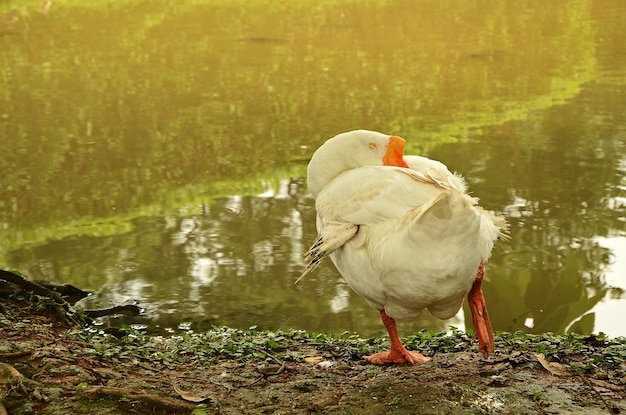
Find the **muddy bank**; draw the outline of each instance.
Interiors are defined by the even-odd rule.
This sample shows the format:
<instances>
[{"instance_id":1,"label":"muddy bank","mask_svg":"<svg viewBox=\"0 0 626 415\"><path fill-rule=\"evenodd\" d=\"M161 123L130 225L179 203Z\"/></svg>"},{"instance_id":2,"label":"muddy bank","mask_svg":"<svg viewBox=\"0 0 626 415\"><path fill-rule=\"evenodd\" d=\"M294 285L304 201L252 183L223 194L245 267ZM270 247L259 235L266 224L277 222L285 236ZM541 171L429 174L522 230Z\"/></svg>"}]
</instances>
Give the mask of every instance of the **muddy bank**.
<instances>
[{"instance_id":1,"label":"muddy bank","mask_svg":"<svg viewBox=\"0 0 626 415\"><path fill-rule=\"evenodd\" d=\"M267 332L218 328L210 332L165 338L146 335L131 328L105 329L62 322L40 298L1 298L0 308L0 414L59 414L113 414L126 413L149 414L406 414L626 414L626 339L609 339L596 336L531 336L519 333L497 335L497 352L487 360L477 352L475 338L459 332L451 334L423 332L405 339L407 346L432 357L432 361L424 364L379 367L367 364L360 357L387 348L386 339L364 339L353 336L336 337L325 334L311 334L300 331Z\"/></svg>"}]
</instances>

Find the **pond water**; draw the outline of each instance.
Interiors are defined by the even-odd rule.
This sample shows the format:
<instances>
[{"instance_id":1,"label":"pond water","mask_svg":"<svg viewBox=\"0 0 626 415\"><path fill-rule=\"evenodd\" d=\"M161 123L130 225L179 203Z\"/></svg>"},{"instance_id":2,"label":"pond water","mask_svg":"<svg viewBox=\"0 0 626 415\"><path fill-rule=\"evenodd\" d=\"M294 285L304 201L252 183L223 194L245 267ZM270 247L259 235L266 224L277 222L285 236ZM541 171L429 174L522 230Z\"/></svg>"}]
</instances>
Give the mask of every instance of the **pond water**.
<instances>
[{"instance_id":1,"label":"pond water","mask_svg":"<svg viewBox=\"0 0 626 415\"><path fill-rule=\"evenodd\" d=\"M365 128L403 136L408 142L407 153L437 158L466 177L471 190L485 208L505 215L511 224L511 243L499 243L488 265L484 288L495 330L539 332L603 332L613 336L626 336L626 146L626 2L620 0L530 2L409 0L306 0L282 3L268 0L113 1L6 1L0 3L0 268L21 270L27 277L72 284L95 292L80 305L92 308L137 301L146 315L122 321L169 329L203 330L213 325L263 329L294 328L375 335L385 334L377 313L349 289L329 261L298 285L293 284L302 271L304 252L315 236L313 202L305 186L306 165L314 150L326 139L343 131ZM440 330L453 326L465 329L469 309L444 322L426 315L401 329L402 336L421 328Z\"/></svg>"}]
</instances>

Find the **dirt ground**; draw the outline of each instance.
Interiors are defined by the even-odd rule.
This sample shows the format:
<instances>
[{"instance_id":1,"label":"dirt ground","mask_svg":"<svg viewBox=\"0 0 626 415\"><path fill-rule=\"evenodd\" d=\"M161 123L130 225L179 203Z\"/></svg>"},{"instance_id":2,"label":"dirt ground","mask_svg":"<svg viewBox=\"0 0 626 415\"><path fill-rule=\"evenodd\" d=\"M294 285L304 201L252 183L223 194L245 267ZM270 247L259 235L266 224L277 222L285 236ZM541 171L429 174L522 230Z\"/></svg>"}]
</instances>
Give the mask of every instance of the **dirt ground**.
<instances>
[{"instance_id":1,"label":"dirt ground","mask_svg":"<svg viewBox=\"0 0 626 415\"><path fill-rule=\"evenodd\" d=\"M497 335L497 353L485 360L476 350L475 339L464 334L430 336L429 340L417 337L405 341L411 347L419 346L422 352L434 358L431 362L414 365L376 366L364 363L359 354L386 348L386 339L340 339L332 336L294 331L271 333L220 328L210 333L165 338L145 335L131 329L107 330L61 324L49 312L40 310L35 304L0 299L0 415L53 414L329 414L626 414L626 341L610 342L590 336L567 340L543 336L529 340L519 335ZM542 348L547 352L545 360L536 350Z\"/></svg>"}]
</instances>

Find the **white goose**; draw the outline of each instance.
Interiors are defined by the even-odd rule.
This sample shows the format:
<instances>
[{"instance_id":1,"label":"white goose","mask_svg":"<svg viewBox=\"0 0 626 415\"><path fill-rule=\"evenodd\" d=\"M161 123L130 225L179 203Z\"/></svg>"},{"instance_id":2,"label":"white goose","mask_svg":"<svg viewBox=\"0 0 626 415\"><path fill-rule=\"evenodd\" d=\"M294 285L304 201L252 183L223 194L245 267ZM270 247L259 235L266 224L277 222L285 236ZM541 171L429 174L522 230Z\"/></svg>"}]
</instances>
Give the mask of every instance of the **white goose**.
<instances>
[{"instance_id":1,"label":"white goose","mask_svg":"<svg viewBox=\"0 0 626 415\"><path fill-rule=\"evenodd\" d=\"M493 216L477 206L477 199L468 196L463 178L450 172L444 164L421 156L402 156L405 142L402 138L371 131L357 130L338 135L326 141L314 154L308 166L308 187L316 201L318 237L307 254L308 264L300 279L309 273L328 255L347 283L374 308L378 310L390 336L391 346L390 351L363 357L373 364L426 362L430 359L419 353L406 350L399 339L395 321L409 321L417 318L425 308L441 320L451 318L459 311L466 293L479 343L479 349L486 358L494 349L494 338L481 287L484 271L484 262L489 258L495 239L505 236L507 226L504 218Z\"/></svg>"}]
</instances>

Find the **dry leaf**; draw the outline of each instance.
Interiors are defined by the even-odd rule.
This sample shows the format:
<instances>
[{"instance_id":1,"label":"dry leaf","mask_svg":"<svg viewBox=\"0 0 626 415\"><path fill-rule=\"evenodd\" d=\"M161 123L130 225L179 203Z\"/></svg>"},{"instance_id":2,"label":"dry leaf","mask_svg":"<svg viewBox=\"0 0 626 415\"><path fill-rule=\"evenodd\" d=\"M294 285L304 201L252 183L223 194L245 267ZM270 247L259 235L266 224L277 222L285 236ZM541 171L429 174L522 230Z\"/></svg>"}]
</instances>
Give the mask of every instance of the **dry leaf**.
<instances>
[{"instance_id":1,"label":"dry leaf","mask_svg":"<svg viewBox=\"0 0 626 415\"><path fill-rule=\"evenodd\" d=\"M535 355L540 364L553 375L558 376L571 376L571 374L564 366L559 363L553 362L548 362L543 354L540 353Z\"/></svg>"},{"instance_id":2,"label":"dry leaf","mask_svg":"<svg viewBox=\"0 0 626 415\"><path fill-rule=\"evenodd\" d=\"M193 393L184 391L177 387L175 383L172 380L172 385L174 389L184 400L195 403L199 403L207 401L213 399L210 397L204 397L196 395Z\"/></svg>"},{"instance_id":3,"label":"dry leaf","mask_svg":"<svg viewBox=\"0 0 626 415\"><path fill-rule=\"evenodd\" d=\"M310 363L318 363L324 360L325 359L321 356L311 356L309 357L305 357L304 360L305 362Z\"/></svg>"}]
</instances>

